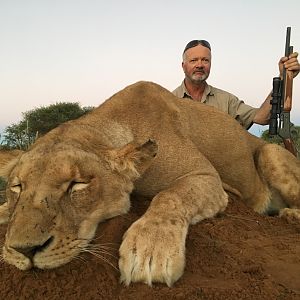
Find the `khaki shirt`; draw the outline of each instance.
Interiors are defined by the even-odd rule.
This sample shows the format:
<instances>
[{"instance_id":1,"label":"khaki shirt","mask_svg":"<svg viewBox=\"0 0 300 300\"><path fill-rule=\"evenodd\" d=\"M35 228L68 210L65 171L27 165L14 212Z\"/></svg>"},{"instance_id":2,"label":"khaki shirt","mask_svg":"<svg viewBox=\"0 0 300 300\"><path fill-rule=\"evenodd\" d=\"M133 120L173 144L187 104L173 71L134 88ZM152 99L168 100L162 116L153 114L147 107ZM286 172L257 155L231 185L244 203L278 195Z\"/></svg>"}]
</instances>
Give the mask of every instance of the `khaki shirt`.
<instances>
[{"instance_id":1,"label":"khaki shirt","mask_svg":"<svg viewBox=\"0 0 300 300\"><path fill-rule=\"evenodd\" d=\"M244 128L249 129L253 123L253 119L258 109L245 104L244 102L240 100L234 95L220 89L214 87L207 84L200 102L217 108L222 111L227 113L237 120ZM185 85L183 80L182 84L173 91L174 95L180 98L185 98L192 99L192 98L186 89Z\"/></svg>"}]
</instances>

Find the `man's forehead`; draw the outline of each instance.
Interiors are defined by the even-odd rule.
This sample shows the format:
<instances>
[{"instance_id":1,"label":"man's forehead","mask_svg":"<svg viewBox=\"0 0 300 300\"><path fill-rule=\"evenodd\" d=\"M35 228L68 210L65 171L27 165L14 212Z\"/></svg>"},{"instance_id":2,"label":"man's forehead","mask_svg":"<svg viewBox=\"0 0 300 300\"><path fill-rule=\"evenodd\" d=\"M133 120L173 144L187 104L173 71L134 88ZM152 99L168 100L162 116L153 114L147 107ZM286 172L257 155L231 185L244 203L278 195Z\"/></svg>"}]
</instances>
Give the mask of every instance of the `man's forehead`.
<instances>
[{"instance_id":1,"label":"man's forehead","mask_svg":"<svg viewBox=\"0 0 300 300\"><path fill-rule=\"evenodd\" d=\"M210 58L211 56L211 52L208 48L201 45L198 45L194 47L189 49L185 52L185 54L187 58L200 57L206 57Z\"/></svg>"}]
</instances>

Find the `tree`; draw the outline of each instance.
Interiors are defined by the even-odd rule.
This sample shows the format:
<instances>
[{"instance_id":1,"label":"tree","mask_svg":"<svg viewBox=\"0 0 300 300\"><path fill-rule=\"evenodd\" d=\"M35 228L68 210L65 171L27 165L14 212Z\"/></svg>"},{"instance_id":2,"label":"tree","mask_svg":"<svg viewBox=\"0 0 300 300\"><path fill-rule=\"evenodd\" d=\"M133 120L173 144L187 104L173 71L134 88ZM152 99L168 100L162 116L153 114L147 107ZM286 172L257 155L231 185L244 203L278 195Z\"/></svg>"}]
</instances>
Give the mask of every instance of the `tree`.
<instances>
[{"instance_id":1,"label":"tree","mask_svg":"<svg viewBox=\"0 0 300 300\"><path fill-rule=\"evenodd\" d=\"M19 123L8 126L4 131L2 146L10 148L15 148L25 150L39 137L45 134L62 123L79 117L92 110L94 107L80 107L78 102L72 103L61 102L47 106L44 106L22 113L22 119Z\"/></svg>"}]
</instances>

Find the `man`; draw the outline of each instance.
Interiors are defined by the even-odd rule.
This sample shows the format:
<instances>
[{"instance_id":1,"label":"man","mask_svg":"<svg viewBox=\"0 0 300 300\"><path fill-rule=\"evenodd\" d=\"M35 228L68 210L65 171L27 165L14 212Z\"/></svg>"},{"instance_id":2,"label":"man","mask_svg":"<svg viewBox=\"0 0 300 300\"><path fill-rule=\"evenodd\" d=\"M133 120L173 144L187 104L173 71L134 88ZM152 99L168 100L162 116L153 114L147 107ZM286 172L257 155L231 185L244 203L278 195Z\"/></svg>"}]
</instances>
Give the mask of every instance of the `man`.
<instances>
[{"instance_id":1,"label":"man","mask_svg":"<svg viewBox=\"0 0 300 300\"><path fill-rule=\"evenodd\" d=\"M270 103L271 97L271 92L267 97L260 108L255 108L246 104L235 96L225 91L216 88L207 84L206 80L209 77L211 65L211 48L209 43L204 40L193 40L187 44L183 52L183 58L182 67L185 74L185 78L181 85L173 91L173 94L181 98L189 98L215 107L227 113L237 120L244 128L249 129L253 123L264 125L268 124L269 120L271 107ZM297 76L300 70L300 65L297 58L298 54L296 51L288 57L281 58L279 62L279 73L282 78L283 68L293 72L293 77Z\"/></svg>"}]
</instances>

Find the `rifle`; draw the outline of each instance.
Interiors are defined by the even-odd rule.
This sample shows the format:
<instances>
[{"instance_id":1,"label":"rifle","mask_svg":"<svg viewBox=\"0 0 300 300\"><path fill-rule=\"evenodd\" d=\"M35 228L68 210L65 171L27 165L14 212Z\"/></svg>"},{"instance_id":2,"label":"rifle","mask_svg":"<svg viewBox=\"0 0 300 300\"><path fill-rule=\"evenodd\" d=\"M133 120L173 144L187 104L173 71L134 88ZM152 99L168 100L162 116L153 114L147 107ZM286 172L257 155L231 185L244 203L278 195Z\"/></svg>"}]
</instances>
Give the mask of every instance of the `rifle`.
<instances>
[{"instance_id":1,"label":"rifle","mask_svg":"<svg viewBox=\"0 0 300 300\"><path fill-rule=\"evenodd\" d=\"M291 71L287 71L283 67L283 78L277 77L273 77L273 85L272 98L270 102L271 106L269 128L269 135L271 136L278 135L282 138L285 148L297 157L297 151L291 136L291 128L293 125L290 121L290 113L292 106L292 96L293 74ZM290 45L291 27L287 27L286 38L285 53L285 57L289 57L289 56L293 51L293 46Z\"/></svg>"}]
</instances>

